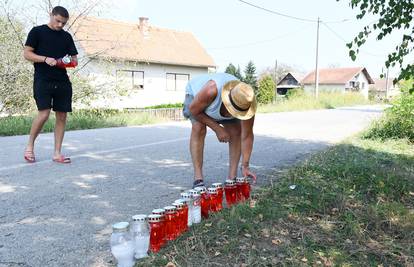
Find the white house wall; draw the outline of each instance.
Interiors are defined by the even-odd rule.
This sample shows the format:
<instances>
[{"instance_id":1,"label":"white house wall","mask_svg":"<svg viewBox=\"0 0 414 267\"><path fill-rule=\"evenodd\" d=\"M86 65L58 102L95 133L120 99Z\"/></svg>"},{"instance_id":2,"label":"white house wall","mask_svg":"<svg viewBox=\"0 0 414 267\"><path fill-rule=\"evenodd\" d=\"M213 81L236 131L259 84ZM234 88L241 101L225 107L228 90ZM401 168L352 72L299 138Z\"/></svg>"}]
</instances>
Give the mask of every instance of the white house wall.
<instances>
[{"instance_id":1,"label":"white house wall","mask_svg":"<svg viewBox=\"0 0 414 267\"><path fill-rule=\"evenodd\" d=\"M340 93L345 91L345 86L341 84L320 84L318 88L319 92L333 92ZM303 86L306 93L314 94L315 90L315 85L313 84L308 84Z\"/></svg>"},{"instance_id":2,"label":"white house wall","mask_svg":"<svg viewBox=\"0 0 414 267\"><path fill-rule=\"evenodd\" d=\"M185 88L186 82L180 82L176 91L167 90L167 81L166 77L167 73L185 74L189 74L189 79L202 74L208 73L208 68L203 68L180 66L126 62L113 62L93 60L80 72L91 79L94 86L105 92L99 99L92 102L92 107L117 108L115 109L145 107L154 105L183 102L185 95ZM144 72L143 89L132 89L132 82L126 82L116 76L118 70L140 71ZM118 87L123 96L113 92Z\"/></svg>"},{"instance_id":3,"label":"white house wall","mask_svg":"<svg viewBox=\"0 0 414 267\"><path fill-rule=\"evenodd\" d=\"M369 83L367 77L361 72L354 80L354 81L359 82L360 88L360 93L364 95L365 98L368 99L369 85ZM349 87L349 83L348 82L347 87Z\"/></svg>"}]
</instances>

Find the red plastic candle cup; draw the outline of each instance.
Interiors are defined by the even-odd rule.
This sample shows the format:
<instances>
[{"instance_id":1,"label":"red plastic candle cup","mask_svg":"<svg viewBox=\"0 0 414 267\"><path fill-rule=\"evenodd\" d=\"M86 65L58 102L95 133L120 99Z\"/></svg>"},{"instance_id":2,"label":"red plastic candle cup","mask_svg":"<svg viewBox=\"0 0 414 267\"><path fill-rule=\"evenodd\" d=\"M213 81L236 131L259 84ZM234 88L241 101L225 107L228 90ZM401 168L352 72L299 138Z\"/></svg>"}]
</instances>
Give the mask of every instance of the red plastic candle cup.
<instances>
[{"instance_id":1,"label":"red plastic candle cup","mask_svg":"<svg viewBox=\"0 0 414 267\"><path fill-rule=\"evenodd\" d=\"M226 180L225 184L225 188L224 188L227 205L229 207L237 203L236 195L237 191L236 182L233 180Z\"/></svg>"},{"instance_id":2,"label":"red plastic candle cup","mask_svg":"<svg viewBox=\"0 0 414 267\"><path fill-rule=\"evenodd\" d=\"M150 228L150 245L149 247L150 251L154 252L154 253L159 251L161 247L163 242L163 223L161 215L152 214L148 216L148 220Z\"/></svg>"},{"instance_id":3,"label":"red plastic candle cup","mask_svg":"<svg viewBox=\"0 0 414 267\"><path fill-rule=\"evenodd\" d=\"M163 209L154 209L152 212L152 214L159 215L161 216L162 231L161 236L162 234L162 241L161 246L163 246L165 245L167 240L166 237L165 220L165 210Z\"/></svg>"},{"instance_id":4,"label":"red plastic candle cup","mask_svg":"<svg viewBox=\"0 0 414 267\"><path fill-rule=\"evenodd\" d=\"M172 205L176 208L177 212L177 216L176 223L177 227L176 228L176 237L180 236L184 231L184 217L183 219L184 213L184 205L182 202L178 202L178 200L176 200Z\"/></svg>"},{"instance_id":5,"label":"red plastic candle cup","mask_svg":"<svg viewBox=\"0 0 414 267\"><path fill-rule=\"evenodd\" d=\"M212 186L213 188L217 188L218 199L217 200L217 211L218 211L222 210L223 206L223 199L224 191L222 183L213 183Z\"/></svg>"},{"instance_id":6,"label":"red plastic candle cup","mask_svg":"<svg viewBox=\"0 0 414 267\"><path fill-rule=\"evenodd\" d=\"M164 206L165 214L165 222L166 236L166 240L171 241L177 238L177 229L178 225L177 223L178 215L175 206L166 206L165 208Z\"/></svg>"},{"instance_id":7,"label":"red plastic candle cup","mask_svg":"<svg viewBox=\"0 0 414 267\"><path fill-rule=\"evenodd\" d=\"M242 184L242 188L241 186L243 196L245 200L248 200L250 197L251 186L248 179L247 178L246 176L245 179L243 183Z\"/></svg>"},{"instance_id":8,"label":"red plastic candle cup","mask_svg":"<svg viewBox=\"0 0 414 267\"><path fill-rule=\"evenodd\" d=\"M197 191L200 193L201 197L201 212L202 218L207 219L210 208L210 200L209 196L205 187L197 187L193 189Z\"/></svg>"},{"instance_id":9,"label":"red plastic candle cup","mask_svg":"<svg viewBox=\"0 0 414 267\"><path fill-rule=\"evenodd\" d=\"M219 197L218 196L218 192L217 188L211 187L207 189L209 190L208 191L210 196L210 208L211 212L217 212L219 211L218 206Z\"/></svg>"},{"instance_id":10,"label":"red plastic candle cup","mask_svg":"<svg viewBox=\"0 0 414 267\"><path fill-rule=\"evenodd\" d=\"M243 189L242 189L244 184L246 180L246 178L244 177L237 177L236 180L236 184L237 192L236 196L237 202L241 202L245 201L245 198L243 194Z\"/></svg>"}]
</instances>

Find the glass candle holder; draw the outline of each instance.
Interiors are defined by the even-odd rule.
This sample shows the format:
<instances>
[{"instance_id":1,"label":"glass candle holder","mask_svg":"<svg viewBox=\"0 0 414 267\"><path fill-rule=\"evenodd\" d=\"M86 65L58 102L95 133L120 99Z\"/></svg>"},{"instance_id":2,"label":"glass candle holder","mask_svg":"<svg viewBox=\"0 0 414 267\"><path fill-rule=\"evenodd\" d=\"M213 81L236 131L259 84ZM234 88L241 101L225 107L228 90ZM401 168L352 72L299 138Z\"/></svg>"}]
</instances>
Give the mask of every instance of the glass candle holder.
<instances>
[{"instance_id":1,"label":"glass candle holder","mask_svg":"<svg viewBox=\"0 0 414 267\"><path fill-rule=\"evenodd\" d=\"M150 251L154 252L154 253L158 252L164 243L164 228L163 219L160 215L154 214L152 214L148 216L148 220L150 228Z\"/></svg>"},{"instance_id":2,"label":"glass candle holder","mask_svg":"<svg viewBox=\"0 0 414 267\"><path fill-rule=\"evenodd\" d=\"M207 189L204 187L197 187L193 189L197 191L200 193L201 197L201 214L202 218L207 219L210 208L210 200L208 192L207 194Z\"/></svg>"},{"instance_id":3,"label":"glass candle holder","mask_svg":"<svg viewBox=\"0 0 414 267\"><path fill-rule=\"evenodd\" d=\"M217 211L221 211L223 207L223 199L224 193L223 184L221 183L213 183L212 186L213 188L217 188L218 199L217 200Z\"/></svg>"},{"instance_id":4,"label":"glass candle holder","mask_svg":"<svg viewBox=\"0 0 414 267\"><path fill-rule=\"evenodd\" d=\"M154 209L151 214L160 215L161 217L162 233L161 231L162 239L161 245L162 247L166 244L167 240L166 235L165 218L165 210L161 208L157 209Z\"/></svg>"},{"instance_id":5,"label":"glass candle holder","mask_svg":"<svg viewBox=\"0 0 414 267\"><path fill-rule=\"evenodd\" d=\"M233 180L229 180L226 180L225 184L225 188L224 188L227 205L229 207L237 203L237 195L236 197L237 191L236 182Z\"/></svg>"}]
</instances>

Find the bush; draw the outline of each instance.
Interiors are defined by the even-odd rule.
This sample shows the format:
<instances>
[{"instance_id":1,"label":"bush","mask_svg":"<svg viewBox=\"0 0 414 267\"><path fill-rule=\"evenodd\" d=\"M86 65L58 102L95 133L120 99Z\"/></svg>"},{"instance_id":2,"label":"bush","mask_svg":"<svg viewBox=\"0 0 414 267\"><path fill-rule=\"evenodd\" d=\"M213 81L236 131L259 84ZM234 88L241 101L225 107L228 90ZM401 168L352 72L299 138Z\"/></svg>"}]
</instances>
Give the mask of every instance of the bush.
<instances>
[{"instance_id":1,"label":"bush","mask_svg":"<svg viewBox=\"0 0 414 267\"><path fill-rule=\"evenodd\" d=\"M259 81L259 85L257 97L257 101L260 103L265 104L272 102L275 92L275 84L271 76L265 76Z\"/></svg>"},{"instance_id":2,"label":"bush","mask_svg":"<svg viewBox=\"0 0 414 267\"><path fill-rule=\"evenodd\" d=\"M287 91L286 96L289 99L296 97L304 96L305 94L304 89L302 88L298 88L294 89L291 89Z\"/></svg>"},{"instance_id":3,"label":"bush","mask_svg":"<svg viewBox=\"0 0 414 267\"><path fill-rule=\"evenodd\" d=\"M414 95L407 92L403 92L400 97L396 99L391 108L387 109L384 117L379 121L373 124L372 128L363 136L366 138L370 138L389 139L406 138L412 142L414 142Z\"/></svg>"}]
</instances>

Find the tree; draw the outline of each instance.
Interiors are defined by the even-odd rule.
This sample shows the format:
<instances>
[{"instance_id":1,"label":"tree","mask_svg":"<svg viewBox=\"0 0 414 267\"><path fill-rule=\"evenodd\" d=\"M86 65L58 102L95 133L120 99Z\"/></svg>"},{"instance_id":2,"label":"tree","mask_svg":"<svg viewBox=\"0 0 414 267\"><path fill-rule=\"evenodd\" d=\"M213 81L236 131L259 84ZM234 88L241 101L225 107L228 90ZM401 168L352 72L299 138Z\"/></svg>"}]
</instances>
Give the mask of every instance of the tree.
<instances>
[{"instance_id":1,"label":"tree","mask_svg":"<svg viewBox=\"0 0 414 267\"><path fill-rule=\"evenodd\" d=\"M376 34L376 39L381 40L389 35L396 30L403 30L401 41L396 47L395 51L389 53L385 65L387 68L391 66L399 65L401 69L401 73L395 82L398 80L407 80L414 77L414 62L408 62L407 57L414 49L414 21L413 17L414 11L414 0L391 0L387 1L381 0L350 0L350 7L361 10L356 19L361 19L369 14L380 16L377 21L364 27L362 31L347 45L350 50L349 54L352 59L355 60L360 47L363 45L371 34ZM414 92L414 84L409 92Z\"/></svg>"},{"instance_id":2,"label":"tree","mask_svg":"<svg viewBox=\"0 0 414 267\"><path fill-rule=\"evenodd\" d=\"M32 10L44 10L44 14L46 19L52 7L60 3L61 1L44 0L35 3L41 6L35 6L22 10L14 10L11 1L7 0L0 0L0 101L0 112L6 112L7 114L24 113L32 111L35 107L32 95L33 77L33 65L24 59L22 55L24 44L27 34L24 29L32 27L37 20L32 14L37 14ZM74 104L88 104L95 96L103 94L96 87L92 87L89 80L77 73L89 62L87 58L79 58L79 67L75 70L68 70L73 86L73 100ZM85 1L66 1L71 10L75 10L78 15L71 19L71 23L90 13L100 4L104 2L103 0ZM26 12L32 12L26 15ZM22 24L23 20L26 24Z\"/></svg>"},{"instance_id":3,"label":"tree","mask_svg":"<svg viewBox=\"0 0 414 267\"><path fill-rule=\"evenodd\" d=\"M288 73L294 71L292 72L300 73L304 72L300 70L296 67L291 66L287 64L282 63L277 65L276 74L275 71L275 67L269 67L262 71L259 75L259 80L263 78L268 75L271 76L275 83L276 84Z\"/></svg>"},{"instance_id":4,"label":"tree","mask_svg":"<svg viewBox=\"0 0 414 267\"><path fill-rule=\"evenodd\" d=\"M259 82L257 97L257 101L260 103L266 104L272 102L273 98L275 94L275 83L270 75L263 77Z\"/></svg>"},{"instance_id":5,"label":"tree","mask_svg":"<svg viewBox=\"0 0 414 267\"><path fill-rule=\"evenodd\" d=\"M225 72L226 73L228 73L233 75L240 80L243 80L243 77L241 73L240 68L238 65L237 69L231 62L226 69Z\"/></svg>"},{"instance_id":6,"label":"tree","mask_svg":"<svg viewBox=\"0 0 414 267\"><path fill-rule=\"evenodd\" d=\"M255 91L256 95L257 93L257 88L258 90L257 83L256 68L253 62L251 61L249 61L246 67L244 72L245 74L243 81L244 82L252 86Z\"/></svg>"},{"instance_id":7,"label":"tree","mask_svg":"<svg viewBox=\"0 0 414 267\"><path fill-rule=\"evenodd\" d=\"M33 107L32 92L32 71L32 67L22 57L22 45L20 40L22 40L24 35L23 25L19 23L10 17L0 16L0 100L0 111L10 113L18 113L26 111Z\"/></svg>"}]
</instances>

